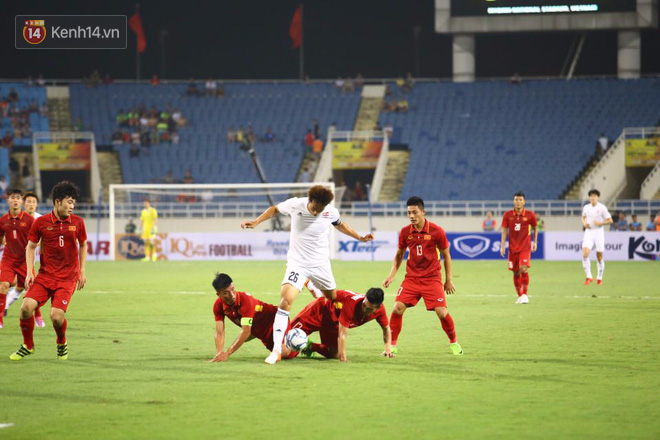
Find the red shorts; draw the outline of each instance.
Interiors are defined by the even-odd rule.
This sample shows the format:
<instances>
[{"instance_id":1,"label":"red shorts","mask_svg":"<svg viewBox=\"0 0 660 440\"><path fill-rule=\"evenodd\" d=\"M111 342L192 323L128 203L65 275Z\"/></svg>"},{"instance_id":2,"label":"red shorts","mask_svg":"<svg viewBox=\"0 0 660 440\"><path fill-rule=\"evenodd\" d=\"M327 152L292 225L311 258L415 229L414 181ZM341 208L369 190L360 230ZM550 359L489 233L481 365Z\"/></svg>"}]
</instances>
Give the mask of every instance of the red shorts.
<instances>
[{"instance_id":1,"label":"red shorts","mask_svg":"<svg viewBox=\"0 0 660 440\"><path fill-rule=\"evenodd\" d=\"M21 263L14 263L10 261L5 261L4 258L0 265L0 282L6 282L13 286L15 280L18 288L24 288L27 267L25 262Z\"/></svg>"},{"instance_id":2,"label":"red shorts","mask_svg":"<svg viewBox=\"0 0 660 440\"><path fill-rule=\"evenodd\" d=\"M34 283L24 297L31 298L37 301L40 307L47 302L50 297L51 300L51 307L60 309L66 312L72 296L77 286L77 280L70 281L52 280L44 279L37 276Z\"/></svg>"},{"instance_id":3,"label":"red shorts","mask_svg":"<svg viewBox=\"0 0 660 440\"><path fill-rule=\"evenodd\" d=\"M422 297L428 311L434 310L437 307L447 307L447 304L441 276L431 278L412 278L406 277L403 282L398 291L395 300L404 304L408 307L414 307Z\"/></svg>"},{"instance_id":4,"label":"red shorts","mask_svg":"<svg viewBox=\"0 0 660 440\"><path fill-rule=\"evenodd\" d=\"M254 336L260 340L269 351L272 351L274 346L273 341L273 330L272 325L266 330L259 332L259 334ZM292 323L288 322L287 327L285 334L291 329L291 324ZM275 317L275 313L272 314L273 322Z\"/></svg>"},{"instance_id":5,"label":"red shorts","mask_svg":"<svg viewBox=\"0 0 660 440\"><path fill-rule=\"evenodd\" d=\"M296 318L292 324L292 328L301 328L308 336L313 333L318 331L320 335L321 343L331 348L338 349L338 323L336 322L332 324L325 322L322 323L316 320L308 320L304 318Z\"/></svg>"},{"instance_id":6,"label":"red shorts","mask_svg":"<svg viewBox=\"0 0 660 440\"><path fill-rule=\"evenodd\" d=\"M525 251L517 252L513 252L509 251L508 258L508 269L515 272L519 271L521 265L522 266L531 267L531 250L527 250Z\"/></svg>"}]
</instances>

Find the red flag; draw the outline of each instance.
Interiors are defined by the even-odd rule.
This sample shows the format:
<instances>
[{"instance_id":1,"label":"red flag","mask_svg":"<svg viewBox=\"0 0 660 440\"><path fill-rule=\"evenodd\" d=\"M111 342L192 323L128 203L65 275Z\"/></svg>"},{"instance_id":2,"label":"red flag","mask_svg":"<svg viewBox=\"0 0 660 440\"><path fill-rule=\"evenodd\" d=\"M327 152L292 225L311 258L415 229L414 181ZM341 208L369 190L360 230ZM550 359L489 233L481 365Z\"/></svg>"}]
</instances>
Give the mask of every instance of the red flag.
<instances>
[{"instance_id":1,"label":"red flag","mask_svg":"<svg viewBox=\"0 0 660 440\"><path fill-rule=\"evenodd\" d=\"M299 48L302 44L303 37L302 24L302 4L296 10L293 16L290 26L289 31L289 35L292 40L292 48Z\"/></svg>"},{"instance_id":2,"label":"red flag","mask_svg":"<svg viewBox=\"0 0 660 440\"><path fill-rule=\"evenodd\" d=\"M130 29L136 34L137 38L137 49L139 53L145 52L146 46L146 41L140 15L138 10L130 17L128 22Z\"/></svg>"}]
</instances>

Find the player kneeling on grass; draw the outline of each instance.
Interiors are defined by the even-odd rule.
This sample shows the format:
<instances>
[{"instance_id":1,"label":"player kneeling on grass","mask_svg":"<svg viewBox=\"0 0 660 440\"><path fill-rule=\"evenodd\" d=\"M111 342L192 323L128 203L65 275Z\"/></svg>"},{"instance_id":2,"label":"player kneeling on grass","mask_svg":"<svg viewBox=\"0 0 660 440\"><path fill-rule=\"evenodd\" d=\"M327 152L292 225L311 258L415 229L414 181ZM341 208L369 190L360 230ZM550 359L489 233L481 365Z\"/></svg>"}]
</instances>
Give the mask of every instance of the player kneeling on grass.
<instances>
[{"instance_id":1,"label":"player kneeling on grass","mask_svg":"<svg viewBox=\"0 0 660 440\"><path fill-rule=\"evenodd\" d=\"M341 290L335 292L333 299L319 298L307 305L296 317L292 323L291 328L300 328L308 335L319 330L321 341L320 345L309 340L307 346L300 352L310 358L315 351L327 358L335 358L343 362L347 362L346 347L346 340L349 329L360 326L372 320L376 320L382 328L385 347L382 355L386 357L394 357L391 348L391 333L388 323L387 314L383 305L384 293L381 288L370 288L366 295L358 294L351 291Z\"/></svg>"},{"instance_id":2,"label":"player kneeling on grass","mask_svg":"<svg viewBox=\"0 0 660 440\"><path fill-rule=\"evenodd\" d=\"M53 187L52 194L54 208L52 212L35 220L29 232L26 253L27 276L24 285L28 289L21 307L20 318L20 326L23 336L23 343L16 352L9 356L11 360L18 361L34 352L33 334L35 323L33 312L51 298L51 308L50 317L57 336L57 353L59 361L68 359L68 348L66 338L67 321L65 315L76 287L80 290L86 284L85 272L87 249L87 237L84 221L71 213L81 192L76 185L68 181L62 181ZM36 247L41 241L41 263L36 279L33 271Z\"/></svg>"},{"instance_id":3,"label":"player kneeling on grass","mask_svg":"<svg viewBox=\"0 0 660 440\"><path fill-rule=\"evenodd\" d=\"M244 292L236 291L234 284L229 275L222 273L218 273L212 283L218 297L214 304L213 308L216 324L215 339L216 353L210 362L220 362L225 361L247 341L257 338L271 351L273 347L272 324L277 311L277 306L265 303ZM224 352L225 332L225 317L241 328L241 332L228 349ZM284 360L291 356L291 351L283 344L281 348Z\"/></svg>"}]
</instances>

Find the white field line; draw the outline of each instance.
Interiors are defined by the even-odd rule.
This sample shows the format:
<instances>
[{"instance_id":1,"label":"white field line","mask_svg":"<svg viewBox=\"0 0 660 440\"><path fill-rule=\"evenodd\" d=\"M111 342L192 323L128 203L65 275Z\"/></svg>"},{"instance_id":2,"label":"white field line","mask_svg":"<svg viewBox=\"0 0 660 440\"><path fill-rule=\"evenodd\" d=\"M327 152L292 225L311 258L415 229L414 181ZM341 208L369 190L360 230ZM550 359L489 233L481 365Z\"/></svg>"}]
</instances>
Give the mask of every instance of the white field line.
<instances>
[{"instance_id":1,"label":"white field line","mask_svg":"<svg viewBox=\"0 0 660 440\"><path fill-rule=\"evenodd\" d=\"M12 427L14 426L14 423L0 423L0 429Z\"/></svg>"}]
</instances>

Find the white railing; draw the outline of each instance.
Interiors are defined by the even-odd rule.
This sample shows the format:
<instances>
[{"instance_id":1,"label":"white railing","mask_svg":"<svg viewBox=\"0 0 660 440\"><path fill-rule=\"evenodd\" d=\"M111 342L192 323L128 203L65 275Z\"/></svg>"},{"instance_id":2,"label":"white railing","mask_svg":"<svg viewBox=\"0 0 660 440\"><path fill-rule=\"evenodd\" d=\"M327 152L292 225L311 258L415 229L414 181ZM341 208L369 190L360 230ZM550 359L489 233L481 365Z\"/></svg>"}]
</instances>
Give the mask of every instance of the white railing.
<instances>
[{"instance_id":1,"label":"white railing","mask_svg":"<svg viewBox=\"0 0 660 440\"><path fill-rule=\"evenodd\" d=\"M652 199L656 193L660 190L660 162L659 160L646 178L643 182L641 186L640 195L640 199Z\"/></svg>"}]
</instances>

